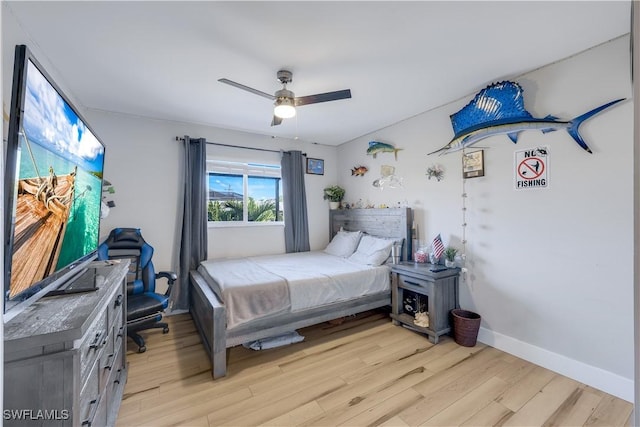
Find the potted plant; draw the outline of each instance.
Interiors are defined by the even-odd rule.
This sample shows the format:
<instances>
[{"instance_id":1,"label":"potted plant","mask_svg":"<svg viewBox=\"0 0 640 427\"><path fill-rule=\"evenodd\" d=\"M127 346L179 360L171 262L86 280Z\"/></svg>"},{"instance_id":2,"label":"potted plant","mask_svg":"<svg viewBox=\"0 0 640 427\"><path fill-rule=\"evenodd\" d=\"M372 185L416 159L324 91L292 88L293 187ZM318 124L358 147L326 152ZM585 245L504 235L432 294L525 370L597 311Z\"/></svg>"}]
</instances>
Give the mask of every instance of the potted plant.
<instances>
[{"instance_id":1,"label":"potted plant","mask_svg":"<svg viewBox=\"0 0 640 427\"><path fill-rule=\"evenodd\" d=\"M458 250L455 248L449 246L445 249L444 253L445 259L445 266L450 268L455 266L455 258L457 254Z\"/></svg>"},{"instance_id":2,"label":"potted plant","mask_svg":"<svg viewBox=\"0 0 640 427\"><path fill-rule=\"evenodd\" d=\"M330 209L339 209L340 203L343 199L345 194L345 190L341 187L337 185L324 188L324 199L329 201L330 205Z\"/></svg>"}]
</instances>

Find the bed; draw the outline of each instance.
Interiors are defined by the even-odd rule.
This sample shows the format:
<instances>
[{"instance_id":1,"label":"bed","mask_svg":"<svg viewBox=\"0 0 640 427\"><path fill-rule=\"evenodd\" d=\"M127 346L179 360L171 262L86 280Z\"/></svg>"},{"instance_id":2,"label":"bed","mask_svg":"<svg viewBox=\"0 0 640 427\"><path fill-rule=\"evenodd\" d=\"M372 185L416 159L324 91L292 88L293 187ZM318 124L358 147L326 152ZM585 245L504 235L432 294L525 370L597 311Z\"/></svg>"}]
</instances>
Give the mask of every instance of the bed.
<instances>
[{"instance_id":1,"label":"bed","mask_svg":"<svg viewBox=\"0 0 640 427\"><path fill-rule=\"evenodd\" d=\"M227 349L247 342L275 336L319 323L380 307L390 305L390 271L388 253L380 265L368 265L357 256L361 247L351 256L343 256L343 245L337 250L335 244L347 235L350 239L359 232L359 241L366 237L368 243L386 240L393 241L401 254L401 259L408 260L412 251L411 229L412 211L408 208L366 209L332 210L330 214L330 244L326 250L288 254L204 261L197 269L190 272L190 311L211 361L213 379L225 376L227 369ZM369 249L373 245L362 245Z\"/></svg>"}]
</instances>

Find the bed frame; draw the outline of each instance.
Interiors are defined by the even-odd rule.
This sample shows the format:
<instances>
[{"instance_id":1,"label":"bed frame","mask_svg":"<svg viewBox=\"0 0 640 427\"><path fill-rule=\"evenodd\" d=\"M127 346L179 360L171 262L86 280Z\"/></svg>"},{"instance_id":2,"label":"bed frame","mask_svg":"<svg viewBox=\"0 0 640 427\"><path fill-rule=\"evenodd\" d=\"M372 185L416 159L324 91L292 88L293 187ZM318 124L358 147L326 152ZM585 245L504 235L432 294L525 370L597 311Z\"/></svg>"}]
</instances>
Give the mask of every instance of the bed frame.
<instances>
[{"instance_id":1,"label":"bed frame","mask_svg":"<svg viewBox=\"0 0 640 427\"><path fill-rule=\"evenodd\" d=\"M193 269L190 273L190 311L212 364L212 375L214 379L225 376L227 369L227 349L251 341L281 334L312 325L376 308L390 305L390 291L366 296L361 298L330 304L293 313L288 313L238 326L230 330L226 330L226 307L212 290L201 275ZM411 208L392 208L390 209L354 209L330 211L330 236L333 237L341 227L347 230L360 230L380 237L405 237L401 259L411 260L412 248L411 236L412 214Z\"/></svg>"}]
</instances>

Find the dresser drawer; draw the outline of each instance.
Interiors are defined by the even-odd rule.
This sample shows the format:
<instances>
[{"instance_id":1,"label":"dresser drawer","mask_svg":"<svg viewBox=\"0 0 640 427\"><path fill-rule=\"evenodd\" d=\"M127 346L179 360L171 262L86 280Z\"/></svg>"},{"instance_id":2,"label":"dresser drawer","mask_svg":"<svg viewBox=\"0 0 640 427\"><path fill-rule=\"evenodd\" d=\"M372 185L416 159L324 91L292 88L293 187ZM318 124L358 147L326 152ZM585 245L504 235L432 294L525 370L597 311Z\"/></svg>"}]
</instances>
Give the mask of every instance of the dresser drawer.
<instances>
[{"instance_id":1,"label":"dresser drawer","mask_svg":"<svg viewBox=\"0 0 640 427\"><path fill-rule=\"evenodd\" d=\"M98 396L97 400L91 400L85 408L81 411L80 416L81 422L78 424L84 427L102 427L107 425L107 419L108 399L104 396Z\"/></svg>"},{"instance_id":2,"label":"dresser drawer","mask_svg":"<svg viewBox=\"0 0 640 427\"><path fill-rule=\"evenodd\" d=\"M106 366L102 369L106 374L107 370L109 374L104 377L112 376L114 372L119 370L123 368L126 362L123 354L122 349L116 349L113 357L110 366ZM109 381L108 378L105 383Z\"/></svg>"},{"instance_id":3,"label":"dresser drawer","mask_svg":"<svg viewBox=\"0 0 640 427\"><path fill-rule=\"evenodd\" d=\"M120 402L113 400L114 396L118 395L118 388L123 387L126 380L126 375L125 368L126 367L122 366L117 369L113 370L107 380L107 383L105 389L105 395L110 406L107 408L108 412L112 412L112 406L120 407Z\"/></svg>"},{"instance_id":4,"label":"dresser drawer","mask_svg":"<svg viewBox=\"0 0 640 427\"><path fill-rule=\"evenodd\" d=\"M107 326L107 319L106 313L102 313L93 324L87 333L79 348L80 358L80 372L81 384L83 384L88 370L92 368L96 361L101 349L106 345L110 337L109 330Z\"/></svg>"},{"instance_id":5,"label":"dresser drawer","mask_svg":"<svg viewBox=\"0 0 640 427\"><path fill-rule=\"evenodd\" d=\"M94 419L99 406L101 397L100 378L100 373L99 364L95 363L92 368L88 373L80 394L80 424L84 425Z\"/></svg>"},{"instance_id":6,"label":"dresser drawer","mask_svg":"<svg viewBox=\"0 0 640 427\"><path fill-rule=\"evenodd\" d=\"M107 309L107 314L108 326L112 326L119 320L117 319L122 319L123 313L123 308L125 301L125 296L123 292L123 288L121 285L118 290L109 303Z\"/></svg>"},{"instance_id":7,"label":"dresser drawer","mask_svg":"<svg viewBox=\"0 0 640 427\"><path fill-rule=\"evenodd\" d=\"M119 352L114 346L114 336L113 332L109 335L107 344L104 347L99 359L99 368L101 372L100 377L100 387L103 388L107 377L113 368L116 363Z\"/></svg>"},{"instance_id":8,"label":"dresser drawer","mask_svg":"<svg viewBox=\"0 0 640 427\"><path fill-rule=\"evenodd\" d=\"M107 387L105 387L106 378L110 375L110 370L105 369L106 363L112 363L117 355L113 354L109 355L108 343L101 353L99 358L89 372L80 394L80 426L105 426L107 421L107 408L108 404L107 391Z\"/></svg>"},{"instance_id":9,"label":"dresser drawer","mask_svg":"<svg viewBox=\"0 0 640 427\"><path fill-rule=\"evenodd\" d=\"M117 319L113 327L113 331L114 347L116 349L121 347L125 348L123 343L126 338L126 326L122 317Z\"/></svg>"}]
</instances>

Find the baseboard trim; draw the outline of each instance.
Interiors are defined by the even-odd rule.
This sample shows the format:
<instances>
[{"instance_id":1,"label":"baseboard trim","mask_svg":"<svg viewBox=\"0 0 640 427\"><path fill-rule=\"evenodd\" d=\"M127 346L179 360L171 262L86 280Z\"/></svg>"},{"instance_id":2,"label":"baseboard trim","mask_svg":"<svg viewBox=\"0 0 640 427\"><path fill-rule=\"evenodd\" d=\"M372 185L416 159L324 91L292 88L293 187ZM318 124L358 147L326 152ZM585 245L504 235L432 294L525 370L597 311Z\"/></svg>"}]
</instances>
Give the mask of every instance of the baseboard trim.
<instances>
[{"instance_id":1,"label":"baseboard trim","mask_svg":"<svg viewBox=\"0 0 640 427\"><path fill-rule=\"evenodd\" d=\"M584 363L516 339L481 327L478 334L478 341L563 375L632 403L634 399L634 381L616 374Z\"/></svg>"}]
</instances>

